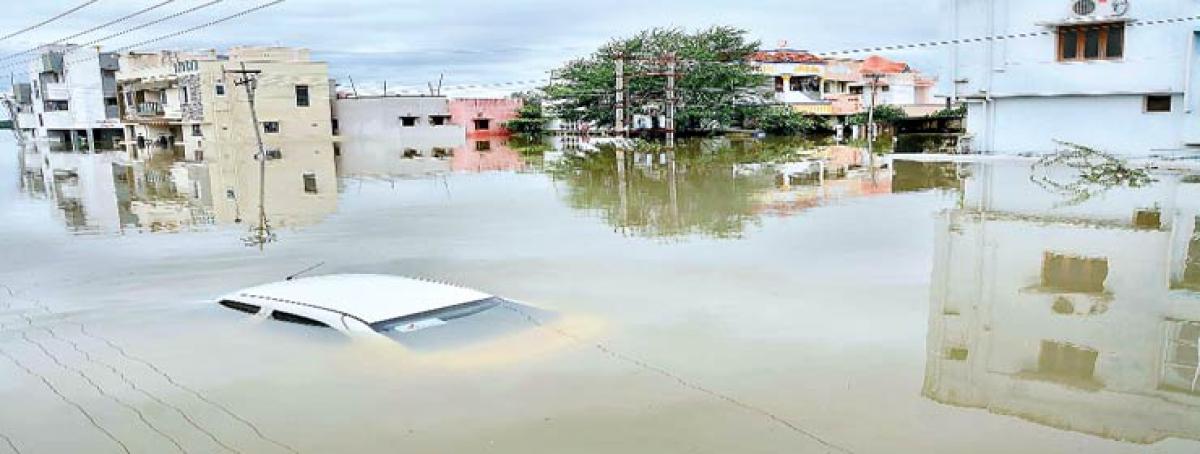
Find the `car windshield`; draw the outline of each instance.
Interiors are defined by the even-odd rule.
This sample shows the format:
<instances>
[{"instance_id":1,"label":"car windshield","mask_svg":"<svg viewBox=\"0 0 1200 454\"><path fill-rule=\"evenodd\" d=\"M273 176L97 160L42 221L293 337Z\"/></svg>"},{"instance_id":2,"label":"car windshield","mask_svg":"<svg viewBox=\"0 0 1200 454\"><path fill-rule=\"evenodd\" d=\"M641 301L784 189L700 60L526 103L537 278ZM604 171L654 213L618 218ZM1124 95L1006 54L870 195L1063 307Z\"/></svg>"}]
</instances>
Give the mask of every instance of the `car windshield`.
<instances>
[{"instance_id":1,"label":"car windshield","mask_svg":"<svg viewBox=\"0 0 1200 454\"><path fill-rule=\"evenodd\" d=\"M554 313L496 297L485 299L372 324L372 329L410 348L417 350L440 350L480 343L506 335L534 328L556 318Z\"/></svg>"}]
</instances>

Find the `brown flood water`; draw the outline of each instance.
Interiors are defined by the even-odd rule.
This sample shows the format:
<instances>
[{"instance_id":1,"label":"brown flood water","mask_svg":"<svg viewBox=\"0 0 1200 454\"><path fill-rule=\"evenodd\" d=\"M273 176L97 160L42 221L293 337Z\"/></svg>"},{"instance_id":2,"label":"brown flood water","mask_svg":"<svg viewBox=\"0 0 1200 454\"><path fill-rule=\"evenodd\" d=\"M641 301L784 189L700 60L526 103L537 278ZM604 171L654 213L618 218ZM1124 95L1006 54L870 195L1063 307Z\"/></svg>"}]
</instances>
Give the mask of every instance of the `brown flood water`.
<instances>
[{"instance_id":1,"label":"brown flood water","mask_svg":"<svg viewBox=\"0 0 1200 454\"><path fill-rule=\"evenodd\" d=\"M1162 172L1148 186L1100 188L1072 185L1070 168L1032 169L1029 162L933 163L903 161L860 168L856 149L826 149L826 178L804 170L813 164L780 157L796 143L759 147L704 143L674 156L597 154L521 149L500 143L477 156L395 162L388 154L339 157L337 193L275 192L268 209L277 240L260 248L243 244L255 204L230 201L220 181L200 167L170 161L123 165L110 156L42 155L0 142L0 251L0 452L206 452L782 453L1009 452L1200 453L1200 394L1195 386L1200 332L1200 243L1196 238L1200 179ZM249 320L213 303L218 295L281 278L321 261L317 274L380 272L449 281L526 302L558 316L483 343L419 349L384 340L346 338L327 330ZM283 162L267 177L284 179L292 170Z\"/></svg>"}]
</instances>

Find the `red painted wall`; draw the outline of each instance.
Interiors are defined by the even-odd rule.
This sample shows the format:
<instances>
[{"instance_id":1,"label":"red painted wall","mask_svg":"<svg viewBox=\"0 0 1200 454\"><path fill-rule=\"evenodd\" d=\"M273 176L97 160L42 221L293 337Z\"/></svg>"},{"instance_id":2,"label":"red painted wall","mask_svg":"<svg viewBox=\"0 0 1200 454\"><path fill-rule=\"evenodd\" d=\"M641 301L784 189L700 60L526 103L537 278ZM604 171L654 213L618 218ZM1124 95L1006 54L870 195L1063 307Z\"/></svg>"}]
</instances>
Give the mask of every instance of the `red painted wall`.
<instances>
[{"instance_id":1,"label":"red painted wall","mask_svg":"<svg viewBox=\"0 0 1200 454\"><path fill-rule=\"evenodd\" d=\"M468 137L482 137L505 136L510 135L510 132L502 126L510 120L516 118L517 112L523 105L522 100L512 99L454 99L449 102L449 107L452 123L464 126ZM489 123L487 130L478 129L476 123L477 119L486 119Z\"/></svg>"}]
</instances>

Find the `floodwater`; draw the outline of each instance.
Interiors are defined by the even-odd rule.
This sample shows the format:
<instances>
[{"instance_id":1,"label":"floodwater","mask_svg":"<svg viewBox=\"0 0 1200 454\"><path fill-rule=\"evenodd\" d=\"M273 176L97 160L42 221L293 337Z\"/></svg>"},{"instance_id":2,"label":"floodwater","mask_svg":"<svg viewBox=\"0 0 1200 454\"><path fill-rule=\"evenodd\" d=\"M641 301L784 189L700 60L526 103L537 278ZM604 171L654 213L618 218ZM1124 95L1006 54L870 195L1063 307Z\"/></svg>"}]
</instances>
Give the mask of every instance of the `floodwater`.
<instances>
[{"instance_id":1,"label":"floodwater","mask_svg":"<svg viewBox=\"0 0 1200 454\"><path fill-rule=\"evenodd\" d=\"M0 251L0 452L187 452L801 453L990 452L1189 453L1200 451L1200 395L1196 386L1200 306L1200 240L1196 240L1200 178L1157 171L1151 184L1096 187L1076 181L1071 167L1031 167L1031 161L941 162L865 160L859 150L837 146L796 156L800 144L708 141L668 154L592 152L585 142L526 147L501 141L445 156L407 159L388 150L337 157L337 183L307 181L283 159L268 171L268 214L274 241L255 241L248 229L257 222L253 188L220 179L255 172L218 172L165 158L125 165L117 156L44 155L0 143ZM214 304L219 295L282 278L322 262L313 274L378 273L424 277L485 290L555 315L479 341L412 347L389 339L353 339L319 328L256 320Z\"/></svg>"}]
</instances>

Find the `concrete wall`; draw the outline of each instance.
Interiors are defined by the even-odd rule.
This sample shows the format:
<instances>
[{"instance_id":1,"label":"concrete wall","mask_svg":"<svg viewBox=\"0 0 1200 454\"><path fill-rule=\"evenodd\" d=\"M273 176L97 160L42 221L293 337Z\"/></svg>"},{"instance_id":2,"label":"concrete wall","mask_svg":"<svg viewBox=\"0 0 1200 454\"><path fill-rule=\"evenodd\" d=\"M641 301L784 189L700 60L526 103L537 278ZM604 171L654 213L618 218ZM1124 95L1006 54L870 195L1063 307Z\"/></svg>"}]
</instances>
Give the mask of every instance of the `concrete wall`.
<instances>
[{"instance_id":1,"label":"concrete wall","mask_svg":"<svg viewBox=\"0 0 1200 454\"><path fill-rule=\"evenodd\" d=\"M334 101L334 115L338 120L340 135L344 146L360 142L393 143L389 148L415 148L424 152L434 147L455 148L465 142L465 127L459 124L433 125L430 116L450 116L450 101L443 97L366 97L338 99ZM415 117L415 125L410 127L403 126L402 117Z\"/></svg>"},{"instance_id":2,"label":"concrete wall","mask_svg":"<svg viewBox=\"0 0 1200 454\"><path fill-rule=\"evenodd\" d=\"M511 133L502 126L509 120L516 118L517 112L523 105L522 101L515 99L452 99L449 104L453 123L464 126L469 137L505 136ZM490 126L488 130L479 130L473 122L477 119L490 119Z\"/></svg>"},{"instance_id":3,"label":"concrete wall","mask_svg":"<svg viewBox=\"0 0 1200 454\"><path fill-rule=\"evenodd\" d=\"M1200 144L1200 117L1196 112L1197 101L1193 97L1196 60L1195 35L1191 22L1127 27L1123 59L1063 63L1057 60L1057 34L945 46L946 62L938 88L939 94L958 97L970 103L968 125L978 151L1004 154L1053 152L1053 139L1068 140L1126 155L1139 156L1183 150L1190 144ZM1082 20L1070 10L1070 0L943 0L945 38L954 39L1057 30L1053 25ZM1190 0L1133 3L1129 13L1122 18L1110 17L1112 2L1097 3L1097 18L1087 20L1148 20L1192 16L1200 13L1200 4ZM1144 112L1145 95L1173 95L1172 114L1148 113Z\"/></svg>"},{"instance_id":4,"label":"concrete wall","mask_svg":"<svg viewBox=\"0 0 1200 454\"><path fill-rule=\"evenodd\" d=\"M1003 154L1045 154L1060 148L1055 141L1065 141L1093 147L1116 155L1137 156L1174 153L1183 147L1186 126L1189 121L1200 121L1195 115L1185 113L1180 107L1169 113L1150 113L1145 111L1145 97L1140 95L1114 95L1110 96L1065 96L998 99L991 103L968 102L966 126L968 132L974 136L974 146L980 151ZM1173 95L1173 105L1182 105L1183 95Z\"/></svg>"}]
</instances>

